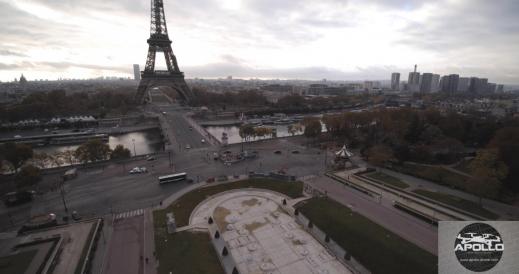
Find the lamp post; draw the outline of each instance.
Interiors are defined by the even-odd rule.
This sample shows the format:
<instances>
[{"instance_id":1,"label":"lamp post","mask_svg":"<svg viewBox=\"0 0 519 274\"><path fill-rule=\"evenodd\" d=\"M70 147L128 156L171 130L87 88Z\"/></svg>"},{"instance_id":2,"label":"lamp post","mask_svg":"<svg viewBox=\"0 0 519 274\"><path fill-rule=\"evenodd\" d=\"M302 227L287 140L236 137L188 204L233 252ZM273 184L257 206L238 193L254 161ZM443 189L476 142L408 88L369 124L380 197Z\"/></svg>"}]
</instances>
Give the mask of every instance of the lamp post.
<instances>
[{"instance_id":1,"label":"lamp post","mask_svg":"<svg viewBox=\"0 0 519 274\"><path fill-rule=\"evenodd\" d=\"M60 192L62 200L64 207L66 213L68 213L68 209L66 204L64 188L65 178L62 178L62 180L60 186Z\"/></svg>"}]
</instances>

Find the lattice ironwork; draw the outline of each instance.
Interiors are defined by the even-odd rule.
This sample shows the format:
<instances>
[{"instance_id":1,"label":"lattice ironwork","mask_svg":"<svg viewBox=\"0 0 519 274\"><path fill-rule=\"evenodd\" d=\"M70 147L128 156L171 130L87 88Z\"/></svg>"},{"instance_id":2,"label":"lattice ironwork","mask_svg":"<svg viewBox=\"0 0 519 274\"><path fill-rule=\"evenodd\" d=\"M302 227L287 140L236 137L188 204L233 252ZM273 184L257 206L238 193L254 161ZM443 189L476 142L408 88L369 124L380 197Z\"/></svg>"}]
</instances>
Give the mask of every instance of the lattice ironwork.
<instances>
[{"instance_id":1,"label":"lattice ironwork","mask_svg":"<svg viewBox=\"0 0 519 274\"><path fill-rule=\"evenodd\" d=\"M146 102L146 93L148 89L158 85L171 87L177 91L186 101L192 99L192 93L185 82L183 73L179 69L176 57L174 54L171 46L172 42L169 38L163 4L163 0L151 0L151 15L150 38L146 41L149 45L145 68L141 75L141 80L135 98L140 103ZM163 52L166 61L167 71L156 71L155 67L157 52Z\"/></svg>"}]
</instances>

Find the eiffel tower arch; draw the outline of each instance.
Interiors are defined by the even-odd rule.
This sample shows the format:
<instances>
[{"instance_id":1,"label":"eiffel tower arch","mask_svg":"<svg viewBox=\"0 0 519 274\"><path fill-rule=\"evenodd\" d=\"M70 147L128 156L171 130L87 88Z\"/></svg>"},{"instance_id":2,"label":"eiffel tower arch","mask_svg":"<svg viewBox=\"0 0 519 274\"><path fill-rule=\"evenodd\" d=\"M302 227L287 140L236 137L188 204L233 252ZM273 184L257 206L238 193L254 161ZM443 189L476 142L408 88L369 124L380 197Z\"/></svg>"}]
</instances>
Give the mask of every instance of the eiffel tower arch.
<instances>
[{"instance_id":1,"label":"eiffel tower arch","mask_svg":"<svg viewBox=\"0 0 519 274\"><path fill-rule=\"evenodd\" d=\"M170 87L177 91L181 98L189 102L193 97L193 93L186 83L184 78L184 74L179 69L176 57L174 54L171 46L172 42L169 38L164 11L163 0L151 0L151 18L150 37L147 41L149 46L145 69L141 73L141 79L136 93L134 98L136 102L141 104L147 102L147 94L149 90L155 87L162 86ZM167 70L155 70L155 63L157 52L163 52L166 62Z\"/></svg>"}]
</instances>

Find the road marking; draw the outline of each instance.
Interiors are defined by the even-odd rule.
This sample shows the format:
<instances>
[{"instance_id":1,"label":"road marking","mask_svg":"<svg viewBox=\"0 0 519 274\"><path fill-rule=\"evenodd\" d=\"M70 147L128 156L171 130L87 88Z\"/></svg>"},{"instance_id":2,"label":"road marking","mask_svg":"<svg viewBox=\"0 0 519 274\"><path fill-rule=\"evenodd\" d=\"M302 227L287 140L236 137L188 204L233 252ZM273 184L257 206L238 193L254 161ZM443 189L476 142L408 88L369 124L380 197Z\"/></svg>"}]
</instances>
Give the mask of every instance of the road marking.
<instances>
[{"instance_id":1,"label":"road marking","mask_svg":"<svg viewBox=\"0 0 519 274\"><path fill-rule=\"evenodd\" d=\"M120 213L116 214L114 214L115 218L115 220L126 218L134 217L137 216L144 215L144 209L135 209L137 210L133 210Z\"/></svg>"}]
</instances>

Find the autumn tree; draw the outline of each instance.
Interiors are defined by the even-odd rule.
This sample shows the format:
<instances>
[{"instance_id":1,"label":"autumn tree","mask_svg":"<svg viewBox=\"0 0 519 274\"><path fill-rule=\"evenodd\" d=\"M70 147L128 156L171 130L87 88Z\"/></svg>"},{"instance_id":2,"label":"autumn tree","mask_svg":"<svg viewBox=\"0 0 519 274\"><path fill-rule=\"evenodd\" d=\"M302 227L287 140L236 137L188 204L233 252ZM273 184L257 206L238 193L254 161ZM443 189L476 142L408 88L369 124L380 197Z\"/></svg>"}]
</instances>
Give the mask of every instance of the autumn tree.
<instances>
[{"instance_id":1,"label":"autumn tree","mask_svg":"<svg viewBox=\"0 0 519 274\"><path fill-rule=\"evenodd\" d=\"M23 189L36 185L41 179L41 173L39 168L32 165L25 165L19 170L21 171L17 173L15 177L15 182L17 189Z\"/></svg>"},{"instance_id":2,"label":"autumn tree","mask_svg":"<svg viewBox=\"0 0 519 274\"><path fill-rule=\"evenodd\" d=\"M255 131L254 127L250 124L245 124L241 126L239 130L239 136L241 137L242 141L241 149L243 152L244 146L244 142L250 140L248 139L255 135Z\"/></svg>"},{"instance_id":3,"label":"autumn tree","mask_svg":"<svg viewBox=\"0 0 519 274\"><path fill-rule=\"evenodd\" d=\"M129 149L124 147L123 145L117 145L111 153L110 155L110 159L126 159L131 157L131 153Z\"/></svg>"},{"instance_id":4,"label":"autumn tree","mask_svg":"<svg viewBox=\"0 0 519 274\"><path fill-rule=\"evenodd\" d=\"M394 158L393 151L389 146L380 144L381 145L376 145L369 148L366 152L366 157L368 162L373 165L378 166L383 166L388 162Z\"/></svg>"},{"instance_id":5,"label":"autumn tree","mask_svg":"<svg viewBox=\"0 0 519 274\"><path fill-rule=\"evenodd\" d=\"M33 149L29 146L24 144L6 143L1 148L1 152L4 156L5 160L10 163L12 167L14 172L17 173L19 168L28 160L33 157Z\"/></svg>"},{"instance_id":6,"label":"autumn tree","mask_svg":"<svg viewBox=\"0 0 519 274\"><path fill-rule=\"evenodd\" d=\"M492 198L496 198L501 187L501 180L507 176L508 172L508 168L505 163L498 158L498 151L495 149L485 149L477 152L477 156L470 162L469 168L473 176L470 181L473 191L480 197L480 205L482 202L482 197L484 196Z\"/></svg>"},{"instance_id":7,"label":"autumn tree","mask_svg":"<svg viewBox=\"0 0 519 274\"><path fill-rule=\"evenodd\" d=\"M310 138L316 138L321 134L322 128L320 120L316 118L306 118L303 122L305 128L304 132L304 136Z\"/></svg>"},{"instance_id":8,"label":"autumn tree","mask_svg":"<svg viewBox=\"0 0 519 274\"><path fill-rule=\"evenodd\" d=\"M505 180L511 189L519 193L519 127L506 127L508 128L503 128L497 131L494 136L491 140L488 145L489 148L497 149L498 156L500 160L504 162L508 168L509 172Z\"/></svg>"},{"instance_id":9,"label":"autumn tree","mask_svg":"<svg viewBox=\"0 0 519 274\"><path fill-rule=\"evenodd\" d=\"M110 149L108 145L99 140L90 140L77 148L75 152L75 157L84 163L90 162L94 162L107 159L110 153Z\"/></svg>"}]
</instances>

